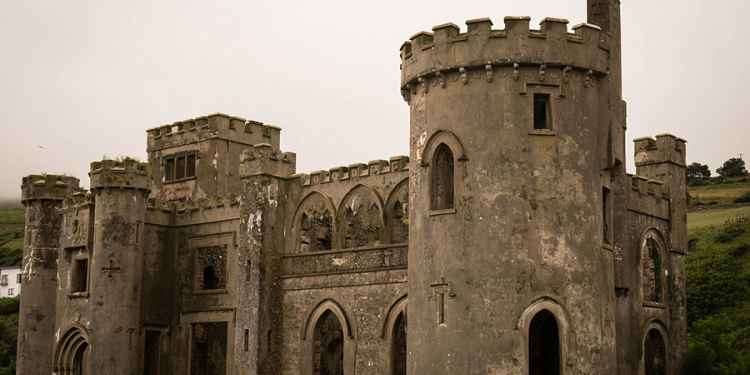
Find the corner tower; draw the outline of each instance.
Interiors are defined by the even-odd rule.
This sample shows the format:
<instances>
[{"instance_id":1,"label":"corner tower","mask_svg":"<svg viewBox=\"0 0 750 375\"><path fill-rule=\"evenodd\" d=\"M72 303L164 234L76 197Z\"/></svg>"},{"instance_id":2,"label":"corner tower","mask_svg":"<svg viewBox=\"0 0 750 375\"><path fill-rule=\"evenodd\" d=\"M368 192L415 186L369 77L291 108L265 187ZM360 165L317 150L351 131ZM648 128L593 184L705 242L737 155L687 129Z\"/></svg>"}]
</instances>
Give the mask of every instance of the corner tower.
<instances>
[{"instance_id":1,"label":"corner tower","mask_svg":"<svg viewBox=\"0 0 750 375\"><path fill-rule=\"evenodd\" d=\"M597 26L581 23L568 32L567 20L546 18L538 30L531 30L529 17L506 17L504 29L493 29L490 19L469 20L465 34L455 24L445 24L415 35L401 47L403 96L410 106L410 149L414 165L410 170L409 302L409 374L500 373L609 373L615 370L614 286L612 240L606 190L611 167L615 165L619 140L613 140L610 99L613 95L608 35ZM540 351L551 355L539 358Z\"/></svg>"},{"instance_id":2,"label":"corner tower","mask_svg":"<svg viewBox=\"0 0 750 375\"><path fill-rule=\"evenodd\" d=\"M62 207L64 198L69 194L79 189L79 180L73 177L53 175L31 175L24 178L22 184L22 199L25 209L25 229L22 273L23 297L20 304L17 367L18 374L45 375L52 373L52 362L51 355L54 343L56 310L56 295L58 286L57 273L58 250L63 224L63 218L59 211Z\"/></svg>"}]
</instances>

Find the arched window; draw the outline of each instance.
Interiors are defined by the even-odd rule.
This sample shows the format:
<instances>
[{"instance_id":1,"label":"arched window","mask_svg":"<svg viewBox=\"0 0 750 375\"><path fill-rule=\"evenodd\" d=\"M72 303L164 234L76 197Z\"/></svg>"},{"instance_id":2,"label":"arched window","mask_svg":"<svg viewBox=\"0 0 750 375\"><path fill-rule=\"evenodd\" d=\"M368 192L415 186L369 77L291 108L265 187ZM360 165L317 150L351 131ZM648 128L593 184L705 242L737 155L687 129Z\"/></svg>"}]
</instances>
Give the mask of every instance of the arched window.
<instances>
[{"instance_id":1,"label":"arched window","mask_svg":"<svg viewBox=\"0 0 750 375\"><path fill-rule=\"evenodd\" d=\"M73 362L73 369L72 374L77 375L89 375L88 368L88 345L84 344L79 347L76 351L74 355Z\"/></svg>"},{"instance_id":2,"label":"arched window","mask_svg":"<svg viewBox=\"0 0 750 375\"><path fill-rule=\"evenodd\" d=\"M315 326L314 339L313 366L313 375L344 375L344 334L340 323L335 314L328 310L320 318Z\"/></svg>"},{"instance_id":3,"label":"arched window","mask_svg":"<svg viewBox=\"0 0 750 375\"><path fill-rule=\"evenodd\" d=\"M390 243L404 243L408 242L409 221L408 192L408 180L404 180L396 186L389 196L386 207L386 217L388 221L386 226L388 231L388 239Z\"/></svg>"},{"instance_id":4,"label":"arched window","mask_svg":"<svg viewBox=\"0 0 750 375\"><path fill-rule=\"evenodd\" d=\"M397 318L393 328L392 346L391 350L392 364L392 375L406 375L407 355L406 329L407 321L406 312L402 311Z\"/></svg>"},{"instance_id":5,"label":"arched window","mask_svg":"<svg viewBox=\"0 0 750 375\"><path fill-rule=\"evenodd\" d=\"M645 339L644 346L644 363L645 375L667 375L666 350L664 340L660 331L652 327L649 331Z\"/></svg>"},{"instance_id":6,"label":"arched window","mask_svg":"<svg viewBox=\"0 0 750 375\"><path fill-rule=\"evenodd\" d=\"M560 336L557 321L554 315L549 310L542 310L535 315L530 324L528 341L529 345L528 351L529 355L529 375L560 375Z\"/></svg>"},{"instance_id":7,"label":"arched window","mask_svg":"<svg viewBox=\"0 0 750 375\"><path fill-rule=\"evenodd\" d=\"M662 275L664 271L662 266L663 262L662 257L661 247L658 241L650 234L645 241L642 256L642 272L643 296L646 301L659 303L662 302L663 293L662 292Z\"/></svg>"},{"instance_id":8,"label":"arched window","mask_svg":"<svg viewBox=\"0 0 750 375\"><path fill-rule=\"evenodd\" d=\"M435 150L432 166L431 177L431 209L438 210L454 208L454 158L451 149L442 142Z\"/></svg>"},{"instance_id":9,"label":"arched window","mask_svg":"<svg viewBox=\"0 0 750 375\"><path fill-rule=\"evenodd\" d=\"M333 226L333 221L330 212L326 209L304 212L301 219L300 246L301 251L311 251L311 252L328 250L332 250Z\"/></svg>"}]
</instances>

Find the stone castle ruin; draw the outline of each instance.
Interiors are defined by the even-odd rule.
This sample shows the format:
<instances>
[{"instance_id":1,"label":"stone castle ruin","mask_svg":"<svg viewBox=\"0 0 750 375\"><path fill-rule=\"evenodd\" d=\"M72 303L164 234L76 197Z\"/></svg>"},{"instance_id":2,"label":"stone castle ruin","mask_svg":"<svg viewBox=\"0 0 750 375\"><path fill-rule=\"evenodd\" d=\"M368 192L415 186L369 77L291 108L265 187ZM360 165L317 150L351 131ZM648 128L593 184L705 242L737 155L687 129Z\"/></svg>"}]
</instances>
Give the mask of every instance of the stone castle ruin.
<instances>
[{"instance_id":1,"label":"stone castle ruin","mask_svg":"<svg viewBox=\"0 0 750 375\"><path fill-rule=\"evenodd\" d=\"M18 374L235 375L445 375L676 374L686 345L685 271L686 229L685 141L669 134L635 140L636 175L625 173L625 103L621 97L620 0L588 0L589 22L568 29L566 20L547 18L534 30L528 17L507 17L501 30L488 19L467 20L467 31L448 23L414 35L401 46L401 93L410 108L410 154L297 175L295 153L280 151L280 128L217 113L148 130L148 162L105 160L90 163L90 191L82 190L76 177L31 174L22 181L26 226L18 357Z\"/></svg>"}]
</instances>

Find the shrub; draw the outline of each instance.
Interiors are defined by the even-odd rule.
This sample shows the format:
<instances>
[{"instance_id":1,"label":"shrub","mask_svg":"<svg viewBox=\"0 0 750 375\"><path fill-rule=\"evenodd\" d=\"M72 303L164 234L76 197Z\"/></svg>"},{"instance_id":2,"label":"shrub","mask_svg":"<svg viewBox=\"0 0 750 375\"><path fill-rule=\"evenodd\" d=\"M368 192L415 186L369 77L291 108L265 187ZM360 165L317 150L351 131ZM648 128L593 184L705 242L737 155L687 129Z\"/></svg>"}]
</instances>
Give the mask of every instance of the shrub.
<instances>
[{"instance_id":1,"label":"shrub","mask_svg":"<svg viewBox=\"0 0 750 375\"><path fill-rule=\"evenodd\" d=\"M735 199L734 203L750 203L750 192L746 192L746 193L739 197Z\"/></svg>"}]
</instances>

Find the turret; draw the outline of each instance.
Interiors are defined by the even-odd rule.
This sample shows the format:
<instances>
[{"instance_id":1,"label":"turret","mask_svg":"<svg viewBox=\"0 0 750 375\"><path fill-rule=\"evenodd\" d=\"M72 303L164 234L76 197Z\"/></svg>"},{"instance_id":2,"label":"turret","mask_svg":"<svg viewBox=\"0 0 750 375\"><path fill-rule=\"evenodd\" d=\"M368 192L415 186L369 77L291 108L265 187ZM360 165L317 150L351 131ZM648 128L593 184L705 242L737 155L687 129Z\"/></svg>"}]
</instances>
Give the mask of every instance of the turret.
<instances>
[{"instance_id":1,"label":"turret","mask_svg":"<svg viewBox=\"0 0 750 375\"><path fill-rule=\"evenodd\" d=\"M238 353L236 360L239 375L273 375L279 372L275 366L279 360L279 340L281 321L281 292L277 281L279 267L278 260L280 251L284 245L284 214L288 200L289 177L295 173L296 163L296 154L288 152L281 152L271 144L263 143L246 149L241 155L240 174L242 181L242 193L240 199L239 257L238 264L247 266L238 268L239 274L235 279L242 284L237 287L244 292L238 295L235 333L236 347L244 346L245 350Z\"/></svg>"},{"instance_id":2,"label":"turret","mask_svg":"<svg viewBox=\"0 0 750 375\"><path fill-rule=\"evenodd\" d=\"M22 272L23 293L21 299L19 321L17 368L18 374L39 375L49 375L52 371L52 354L55 334L56 296L58 286L57 273L57 262L63 218L59 211L65 197L80 186L77 178L55 175L31 175L22 179L22 199L25 209L25 230Z\"/></svg>"},{"instance_id":3,"label":"turret","mask_svg":"<svg viewBox=\"0 0 750 375\"><path fill-rule=\"evenodd\" d=\"M506 17L504 29L493 29L489 19L470 20L466 33L449 23L415 35L401 47L402 77L401 90L410 107L411 150L410 185L408 340L410 374L503 373L611 373L615 367L613 254L603 230L606 209L602 194L612 164L609 98L612 90L607 80L610 64L606 36L597 25L581 24L568 31L567 20L546 18L537 30L530 29L529 17Z\"/></svg>"},{"instance_id":4,"label":"turret","mask_svg":"<svg viewBox=\"0 0 750 375\"><path fill-rule=\"evenodd\" d=\"M91 336L91 368L97 369L97 373L116 374L136 374L140 369L141 320L141 284L143 268L143 257L142 238L145 215L145 202L150 188L149 183L148 164L128 159L122 161L105 160L91 163L90 175L92 195L94 204L93 249L90 261L89 314L91 330L96 333Z\"/></svg>"}]
</instances>

